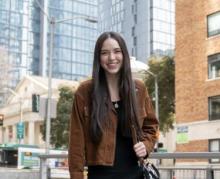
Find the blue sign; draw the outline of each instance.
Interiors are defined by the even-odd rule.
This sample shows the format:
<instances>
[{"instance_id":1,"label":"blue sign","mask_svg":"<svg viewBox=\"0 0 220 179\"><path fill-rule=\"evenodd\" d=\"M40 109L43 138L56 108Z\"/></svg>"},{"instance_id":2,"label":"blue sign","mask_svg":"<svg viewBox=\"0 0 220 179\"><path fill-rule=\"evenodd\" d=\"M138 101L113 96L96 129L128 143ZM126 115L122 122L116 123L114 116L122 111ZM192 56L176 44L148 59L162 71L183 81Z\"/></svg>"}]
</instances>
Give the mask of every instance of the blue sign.
<instances>
[{"instance_id":1,"label":"blue sign","mask_svg":"<svg viewBox=\"0 0 220 179\"><path fill-rule=\"evenodd\" d=\"M23 139L24 137L24 123L23 122L19 122L17 125L17 139Z\"/></svg>"}]
</instances>

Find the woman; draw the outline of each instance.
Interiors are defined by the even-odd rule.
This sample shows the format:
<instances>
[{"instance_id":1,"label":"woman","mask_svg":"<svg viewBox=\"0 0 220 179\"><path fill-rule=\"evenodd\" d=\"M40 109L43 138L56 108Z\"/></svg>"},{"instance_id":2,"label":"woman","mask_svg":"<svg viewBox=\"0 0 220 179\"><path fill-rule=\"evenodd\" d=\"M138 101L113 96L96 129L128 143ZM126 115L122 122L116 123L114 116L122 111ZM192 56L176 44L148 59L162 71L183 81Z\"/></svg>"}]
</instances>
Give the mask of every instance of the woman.
<instances>
[{"instance_id":1,"label":"woman","mask_svg":"<svg viewBox=\"0 0 220 179\"><path fill-rule=\"evenodd\" d=\"M158 126L158 122L156 118L146 89L143 83L136 80L132 80L129 55L125 42L119 34L114 32L105 32L98 37L95 47L92 79L82 83L76 91L73 105L70 126L69 155L69 167L71 179L83 179L83 175L84 165L88 166L88 179L136 179L141 178L141 174L139 170L137 161L139 157L147 157L152 150L157 139ZM136 144L132 144L131 126L135 127L140 142Z\"/></svg>"}]
</instances>

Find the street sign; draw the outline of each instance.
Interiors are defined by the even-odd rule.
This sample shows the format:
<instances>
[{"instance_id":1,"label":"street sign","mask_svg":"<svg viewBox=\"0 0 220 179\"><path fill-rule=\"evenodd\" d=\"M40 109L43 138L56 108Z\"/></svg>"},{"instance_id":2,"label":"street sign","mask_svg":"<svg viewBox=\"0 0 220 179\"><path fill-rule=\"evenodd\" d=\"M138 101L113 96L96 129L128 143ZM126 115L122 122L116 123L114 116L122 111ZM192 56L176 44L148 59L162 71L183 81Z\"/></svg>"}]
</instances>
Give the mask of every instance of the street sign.
<instances>
[{"instance_id":1,"label":"street sign","mask_svg":"<svg viewBox=\"0 0 220 179\"><path fill-rule=\"evenodd\" d=\"M42 118L47 118L47 107L48 99L46 98L40 98L40 106L39 113ZM56 100L52 98L51 101L51 107L50 114L51 118L56 118L57 114L57 102Z\"/></svg>"},{"instance_id":2,"label":"street sign","mask_svg":"<svg viewBox=\"0 0 220 179\"><path fill-rule=\"evenodd\" d=\"M189 142L188 131L188 126L180 126L178 127L177 128L176 142L177 144L181 144L188 143Z\"/></svg>"},{"instance_id":3,"label":"street sign","mask_svg":"<svg viewBox=\"0 0 220 179\"><path fill-rule=\"evenodd\" d=\"M24 123L23 122L19 122L17 125L17 139L23 139L24 137Z\"/></svg>"}]
</instances>

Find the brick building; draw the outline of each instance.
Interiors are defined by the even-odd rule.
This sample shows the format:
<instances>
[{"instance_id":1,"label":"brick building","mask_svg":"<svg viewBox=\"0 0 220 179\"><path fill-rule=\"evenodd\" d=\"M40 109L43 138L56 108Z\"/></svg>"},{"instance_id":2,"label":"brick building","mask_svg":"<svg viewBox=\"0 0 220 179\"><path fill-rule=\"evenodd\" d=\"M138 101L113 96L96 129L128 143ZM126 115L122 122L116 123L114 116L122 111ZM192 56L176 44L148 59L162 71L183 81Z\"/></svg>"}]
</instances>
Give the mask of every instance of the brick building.
<instances>
[{"instance_id":1,"label":"brick building","mask_svg":"<svg viewBox=\"0 0 220 179\"><path fill-rule=\"evenodd\" d=\"M216 151L220 151L220 5L219 0L176 0L176 54L175 58L176 68L176 110L177 132L176 151L187 152L194 151L199 152ZM217 159L212 161L220 163L220 159Z\"/></svg>"}]
</instances>

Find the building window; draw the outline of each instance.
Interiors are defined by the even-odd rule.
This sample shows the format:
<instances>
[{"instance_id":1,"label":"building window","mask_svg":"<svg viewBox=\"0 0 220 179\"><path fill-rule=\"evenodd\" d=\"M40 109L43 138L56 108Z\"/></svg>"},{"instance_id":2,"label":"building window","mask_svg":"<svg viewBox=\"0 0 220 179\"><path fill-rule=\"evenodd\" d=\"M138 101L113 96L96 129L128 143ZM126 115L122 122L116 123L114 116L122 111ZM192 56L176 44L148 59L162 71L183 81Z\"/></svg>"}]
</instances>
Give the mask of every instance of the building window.
<instances>
[{"instance_id":1,"label":"building window","mask_svg":"<svg viewBox=\"0 0 220 179\"><path fill-rule=\"evenodd\" d=\"M220 34L220 11L217 12L210 15L208 15L207 20L208 24L207 22L208 28L208 37L213 36Z\"/></svg>"},{"instance_id":2,"label":"building window","mask_svg":"<svg viewBox=\"0 0 220 179\"><path fill-rule=\"evenodd\" d=\"M134 14L134 23L137 24L137 14Z\"/></svg>"},{"instance_id":3,"label":"building window","mask_svg":"<svg viewBox=\"0 0 220 179\"><path fill-rule=\"evenodd\" d=\"M213 140L209 140L209 152L220 152L220 139L211 139ZM220 159L210 159L210 163L220 163Z\"/></svg>"},{"instance_id":4,"label":"building window","mask_svg":"<svg viewBox=\"0 0 220 179\"><path fill-rule=\"evenodd\" d=\"M212 55L208 57L208 73L209 79L214 79L220 77L220 53L218 54Z\"/></svg>"},{"instance_id":5,"label":"building window","mask_svg":"<svg viewBox=\"0 0 220 179\"><path fill-rule=\"evenodd\" d=\"M135 35L133 38L133 45L136 46L137 46L137 37Z\"/></svg>"},{"instance_id":6,"label":"building window","mask_svg":"<svg viewBox=\"0 0 220 179\"><path fill-rule=\"evenodd\" d=\"M209 120L220 120L220 96L215 96L213 97L209 97Z\"/></svg>"},{"instance_id":7,"label":"building window","mask_svg":"<svg viewBox=\"0 0 220 179\"><path fill-rule=\"evenodd\" d=\"M134 56L134 48L132 48L132 56Z\"/></svg>"},{"instance_id":8,"label":"building window","mask_svg":"<svg viewBox=\"0 0 220 179\"><path fill-rule=\"evenodd\" d=\"M132 36L136 35L135 34L135 27L133 25L132 30Z\"/></svg>"}]
</instances>

